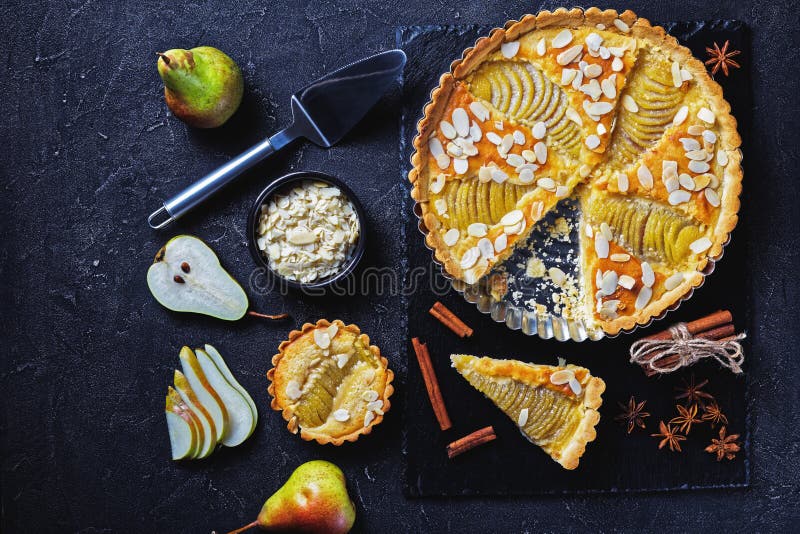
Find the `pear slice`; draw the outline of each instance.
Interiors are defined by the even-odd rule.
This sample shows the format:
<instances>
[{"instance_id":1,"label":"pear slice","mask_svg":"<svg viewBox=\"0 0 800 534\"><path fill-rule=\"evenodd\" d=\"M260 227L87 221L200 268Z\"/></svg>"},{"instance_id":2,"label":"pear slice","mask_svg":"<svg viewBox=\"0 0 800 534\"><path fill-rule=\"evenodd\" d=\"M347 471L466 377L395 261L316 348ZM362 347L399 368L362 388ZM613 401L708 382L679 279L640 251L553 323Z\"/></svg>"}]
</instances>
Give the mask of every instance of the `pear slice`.
<instances>
[{"instance_id":1,"label":"pear slice","mask_svg":"<svg viewBox=\"0 0 800 534\"><path fill-rule=\"evenodd\" d=\"M210 455L213 451L217 443L217 431L215 423L207 409L201 404L184 374L177 370L174 371L174 385L184 403L193 411L197 414L199 420L203 431L203 445L196 456L198 458L204 458Z\"/></svg>"},{"instance_id":2,"label":"pear slice","mask_svg":"<svg viewBox=\"0 0 800 534\"><path fill-rule=\"evenodd\" d=\"M224 402L216 390L209 382L195 354L188 346L183 346L180 352L180 357L183 373L199 401L207 410L214 422L217 442L223 442L229 427L229 415Z\"/></svg>"},{"instance_id":3,"label":"pear slice","mask_svg":"<svg viewBox=\"0 0 800 534\"><path fill-rule=\"evenodd\" d=\"M172 460L177 460L194 457L198 452L200 444L200 430L194 417L175 390L170 387L165 401L165 411L171 447Z\"/></svg>"},{"instance_id":4,"label":"pear slice","mask_svg":"<svg viewBox=\"0 0 800 534\"><path fill-rule=\"evenodd\" d=\"M200 313L226 320L238 320L245 314L248 308L248 299L243 289L220 264L218 257L203 241L193 236L179 235L169 240L158 252L153 263L148 270L147 277L148 286L155 299L166 308L175 311Z\"/></svg>"},{"instance_id":5,"label":"pear slice","mask_svg":"<svg viewBox=\"0 0 800 534\"><path fill-rule=\"evenodd\" d=\"M255 418L249 404L241 392L230 384L208 354L203 349L195 349L196 358L199 363L208 382L221 399L227 411L229 418L227 431L222 439L222 444L229 447L237 446L246 440L252 433L255 427Z\"/></svg>"},{"instance_id":6,"label":"pear slice","mask_svg":"<svg viewBox=\"0 0 800 534\"><path fill-rule=\"evenodd\" d=\"M206 353L214 362L216 366L228 382L232 386L240 392L250 406L253 416L253 426L255 426L258 418L258 414L256 406L252 398L246 390L234 377L221 355L216 348L208 344L206 344L204 348Z\"/></svg>"}]
</instances>

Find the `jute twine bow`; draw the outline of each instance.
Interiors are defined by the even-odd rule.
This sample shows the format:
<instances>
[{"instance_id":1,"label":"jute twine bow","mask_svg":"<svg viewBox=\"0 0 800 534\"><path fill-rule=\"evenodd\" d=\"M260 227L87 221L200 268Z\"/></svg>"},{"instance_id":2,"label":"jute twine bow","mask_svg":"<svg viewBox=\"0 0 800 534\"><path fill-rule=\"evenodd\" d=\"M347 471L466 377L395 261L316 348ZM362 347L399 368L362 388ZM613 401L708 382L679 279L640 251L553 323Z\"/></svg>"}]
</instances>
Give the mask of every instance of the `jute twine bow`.
<instances>
[{"instance_id":1,"label":"jute twine bow","mask_svg":"<svg viewBox=\"0 0 800 534\"><path fill-rule=\"evenodd\" d=\"M686 323L677 323L669 328L672 339L662 340L642 339L633 343L630 349L630 362L649 367L654 373L670 373L682 367L691 365L704 358L714 358L723 366L738 374L742 373L741 365L744 361L743 349L739 341L745 338L747 334L741 333L727 340L713 340L694 337L688 330ZM662 365L657 364L663 360Z\"/></svg>"}]
</instances>

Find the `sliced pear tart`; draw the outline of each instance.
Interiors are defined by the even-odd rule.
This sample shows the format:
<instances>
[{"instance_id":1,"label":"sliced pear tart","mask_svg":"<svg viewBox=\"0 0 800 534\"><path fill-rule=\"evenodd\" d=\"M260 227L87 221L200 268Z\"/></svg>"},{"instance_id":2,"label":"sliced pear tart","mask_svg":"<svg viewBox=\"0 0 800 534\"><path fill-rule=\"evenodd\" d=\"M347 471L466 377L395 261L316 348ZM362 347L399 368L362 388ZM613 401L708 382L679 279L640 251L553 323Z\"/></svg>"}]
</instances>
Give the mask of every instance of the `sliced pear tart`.
<instances>
[{"instance_id":1,"label":"sliced pear tart","mask_svg":"<svg viewBox=\"0 0 800 534\"><path fill-rule=\"evenodd\" d=\"M595 427L601 417L598 410L602 402L601 395L605 389L604 380L592 376L587 368L570 365L560 367L530 364L515 360L506 360L466 355L451 355L452 366L476 389L485 395L519 426L521 432L529 440L543 449L554 460L567 469L576 469L587 443L596 438Z\"/></svg>"},{"instance_id":2,"label":"sliced pear tart","mask_svg":"<svg viewBox=\"0 0 800 534\"><path fill-rule=\"evenodd\" d=\"M291 433L299 433L302 439L316 441L321 444L340 445L346 441L356 441L360 435L370 433L373 426L381 422L385 413L390 407L389 398L394 390L392 383L394 376L378 347L370 344L370 338L355 325L345 325L340 319L332 322L322 319L315 324L306 323L301 330L291 331L288 339L280 344L278 353L272 359L273 368L268 371L267 378L271 381L268 391L273 398L271 404L272 408L281 412Z\"/></svg>"},{"instance_id":3,"label":"sliced pear tart","mask_svg":"<svg viewBox=\"0 0 800 534\"><path fill-rule=\"evenodd\" d=\"M507 260L514 248L523 244L534 225L562 199L573 196L581 206L581 291L584 295L571 314L610 334L650 321L702 282L702 272L709 260L718 258L737 220L742 178L740 140L729 106L702 63L672 37L630 11L575 9L527 15L481 39L441 77L419 124L411 170L412 196L420 205L428 243L448 274L471 285Z\"/></svg>"}]
</instances>

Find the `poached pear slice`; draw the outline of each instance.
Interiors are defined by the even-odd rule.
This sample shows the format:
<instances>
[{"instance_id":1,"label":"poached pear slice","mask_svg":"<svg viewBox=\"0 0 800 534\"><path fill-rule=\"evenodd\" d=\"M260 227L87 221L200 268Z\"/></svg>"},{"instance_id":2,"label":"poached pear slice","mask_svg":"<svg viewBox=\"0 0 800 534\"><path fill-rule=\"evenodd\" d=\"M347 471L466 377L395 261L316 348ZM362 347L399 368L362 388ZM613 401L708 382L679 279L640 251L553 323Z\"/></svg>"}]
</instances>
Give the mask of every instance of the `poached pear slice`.
<instances>
[{"instance_id":1,"label":"poached pear slice","mask_svg":"<svg viewBox=\"0 0 800 534\"><path fill-rule=\"evenodd\" d=\"M200 444L200 430L194 417L175 390L170 387L165 401L165 412L171 448L172 459L177 460L194 457L198 452Z\"/></svg>"},{"instance_id":2,"label":"poached pear slice","mask_svg":"<svg viewBox=\"0 0 800 534\"><path fill-rule=\"evenodd\" d=\"M229 415L225 404L216 389L210 383L194 352L189 347L183 346L180 352L180 357L182 369L191 389L201 404L213 420L216 432L216 441L223 444L229 427Z\"/></svg>"},{"instance_id":3,"label":"poached pear slice","mask_svg":"<svg viewBox=\"0 0 800 534\"><path fill-rule=\"evenodd\" d=\"M221 265L217 256L211 248L198 238L190 235L179 235L169 240L157 253L154 262L148 270L147 277L148 286L155 299L163 306L174 311L199 313L226 320L237 320L246 314L249 305L247 296L242 288Z\"/></svg>"},{"instance_id":4,"label":"poached pear slice","mask_svg":"<svg viewBox=\"0 0 800 534\"><path fill-rule=\"evenodd\" d=\"M235 388L228 381L208 354L203 349L195 349L195 355L209 384L217 393L228 413L228 429L221 441L224 446L233 447L242 443L251 435L255 427L255 418L245 397Z\"/></svg>"},{"instance_id":5,"label":"poached pear slice","mask_svg":"<svg viewBox=\"0 0 800 534\"><path fill-rule=\"evenodd\" d=\"M250 407L254 419L253 426L255 426L258 418L258 414L256 406L252 398L247 391L235 378L221 355L216 348L208 344L206 344L204 348L206 353L214 362L216 366L228 382L232 386L240 392L247 402Z\"/></svg>"},{"instance_id":6,"label":"poached pear slice","mask_svg":"<svg viewBox=\"0 0 800 534\"><path fill-rule=\"evenodd\" d=\"M202 437L202 444L196 458L205 458L213 452L217 443L217 431L215 423L210 414L200 402L191 387L186 377L179 371L175 369L174 376L174 382L175 388L184 402L191 410L195 412L203 430Z\"/></svg>"}]
</instances>

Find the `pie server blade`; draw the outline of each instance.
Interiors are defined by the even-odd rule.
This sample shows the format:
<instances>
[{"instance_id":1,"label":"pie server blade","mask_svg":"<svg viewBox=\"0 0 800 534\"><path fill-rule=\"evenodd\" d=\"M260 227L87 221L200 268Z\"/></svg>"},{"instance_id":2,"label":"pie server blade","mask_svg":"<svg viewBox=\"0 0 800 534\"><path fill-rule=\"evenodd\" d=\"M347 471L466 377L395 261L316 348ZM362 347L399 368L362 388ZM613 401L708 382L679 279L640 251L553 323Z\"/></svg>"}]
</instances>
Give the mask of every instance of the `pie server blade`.
<instances>
[{"instance_id":1,"label":"pie server blade","mask_svg":"<svg viewBox=\"0 0 800 534\"><path fill-rule=\"evenodd\" d=\"M300 90L291 97L293 120L291 125L252 147L232 160L210 173L168 200L148 217L148 225L157 230L165 227L204 201L243 172L281 149L298 138L304 138L322 147L328 148L341 140L343 136L357 124L391 86L402 71L406 61L406 54L401 50L389 50L361 60L339 69L319 79Z\"/></svg>"}]
</instances>

